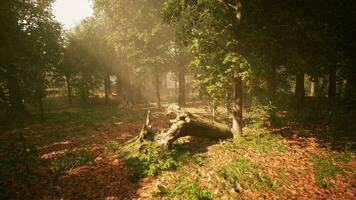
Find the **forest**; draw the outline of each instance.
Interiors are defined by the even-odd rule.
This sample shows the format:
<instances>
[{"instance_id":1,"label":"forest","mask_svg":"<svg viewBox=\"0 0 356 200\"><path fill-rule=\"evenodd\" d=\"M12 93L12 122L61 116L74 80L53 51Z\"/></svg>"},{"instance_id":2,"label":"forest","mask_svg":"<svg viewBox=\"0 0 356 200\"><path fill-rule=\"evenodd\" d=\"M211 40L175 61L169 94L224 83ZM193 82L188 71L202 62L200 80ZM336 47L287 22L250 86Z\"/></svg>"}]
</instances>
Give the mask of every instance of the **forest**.
<instances>
[{"instance_id":1,"label":"forest","mask_svg":"<svg viewBox=\"0 0 356 200\"><path fill-rule=\"evenodd\" d=\"M132 0L89 0L94 14L85 18L72 28L67 28L54 16L53 5L57 0L0 0L0 199L28 200L83 199L122 200L127 199L184 199L189 200L234 199L355 199L356 186L356 1L350 0ZM83 8L75 7L78 12Z\"/></svg>"}]
</instances>

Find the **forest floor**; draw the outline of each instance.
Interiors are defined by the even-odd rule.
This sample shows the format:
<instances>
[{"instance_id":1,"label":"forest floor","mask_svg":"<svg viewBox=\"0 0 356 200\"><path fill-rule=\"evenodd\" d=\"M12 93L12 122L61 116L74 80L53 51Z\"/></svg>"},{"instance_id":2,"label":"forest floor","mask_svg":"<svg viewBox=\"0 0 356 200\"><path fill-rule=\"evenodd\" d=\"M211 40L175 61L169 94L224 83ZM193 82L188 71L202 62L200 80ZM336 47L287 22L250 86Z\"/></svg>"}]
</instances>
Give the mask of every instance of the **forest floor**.
<instances>
[{"instance_id":1,"label":"forest floor","mask_svg":"<svg viewBox=\"0 0 356 200\"><path fill-rule=\"evenodd\" d=\"M20 129L7 130L0 135L0 199L103 199L107 200L124 199L356 199L356 154L349 143L333 146L321 137L324 132L323 128L302 126L295 123L285 123L277 127L267 127L257 123L250 114L246 113L247 124L244 135L236 139L221 141L190 137L182 138L174 145L173 150L177 155L174 169L159 172L147 177L133 177L136 168L129 164L120 150L123 144L140 133L148 107L122 108L115 106L97 106L93 108L69 108L47 113L47 120L43 123L32 124ZM168 120L163 110L152 109L152 127L159 129L168 127ZM208 115L204 106L186 109L196 115Z\"/></svg>"}]
</instances>

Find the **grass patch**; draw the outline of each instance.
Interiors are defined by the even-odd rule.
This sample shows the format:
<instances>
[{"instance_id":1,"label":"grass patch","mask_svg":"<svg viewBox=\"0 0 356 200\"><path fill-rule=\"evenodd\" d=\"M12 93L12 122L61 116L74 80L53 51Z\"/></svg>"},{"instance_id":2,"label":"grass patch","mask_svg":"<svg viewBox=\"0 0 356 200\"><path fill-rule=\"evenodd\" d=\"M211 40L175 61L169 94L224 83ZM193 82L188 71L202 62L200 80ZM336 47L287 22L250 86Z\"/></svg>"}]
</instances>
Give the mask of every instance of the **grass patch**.
<instances>
[{"instance_id":1,"label":"grass patch","mask_svg":"<svg viewBox=\"0 0 356 200\"><path fill-rule=\"evenodd\" d=\"M335 153L332 155L333 159L334 160L339 163L344 165L350 162L354 159L354 155L350 152L344 152L342 153Z\"/></svg>"},{"instance_id":2,"label":"grass patch","mask_svg":"<svg viewBox=\"0 0 356 200\"><path fill-rule=\"evenodd\" d=\"M104 144L103 147L105 153L115 153L119 151L120 149L120 145L117 141L113 140L111 141L110 141Z\"/></svg>"},{"instance_id":3,"label":"grass patch","mask_svg":"<svg viewBox=\"0 0 356 200\"><path fill-rule=\"evenodd\" d=\"M234 139L233 144L234 148L245 150L247 151L254 150L258 151L260 153L284 152L288 149L286 146L282 144L282 137L278 135L275 135L267 133L266 134L256 135L241 136Z\"/></svg>"},{"instance_id":4,"label":"grass patch","mask_svg":"<svg viewBox=\"0 0 356 200\"><path fill-rule=\"evenodd\" d=\"M316 182L318 186L326 188L330 188L334 187L333 182L332 184L332 179L335 179L337 175L340 175L344 177L347 177L347 175L342 168L334 164L332 160L326 158L321 156L315 156L310 160L313 164Z\"/></svg>"},{"instance_id":5,"label":"grass patch","mask_svg":"<svg viewBox=\"0 0 356 200\"><path fill-rule=\"evenodd\" d=\"M250 160L246 158L239 158L231 164L226 166L221 169L221 173L224 179L228 181L233 188L238 192L243 189L247 189L268 190L275 189L277 185L277 180L274 180L265 173L260 165L254 163Z\"/></svg>"},{"instance_id":6,"label":"grass patch","mask_svg":"<svg viewBox=\"0 0 356 200\"><path fill-rule=\"evenodd\" d=\"M211 193L206 187L200 186L197 180L193 180L188 178L185 176L180 176L175 182L174 186L172 187L167 187L163 185L158 185L157 187L159 191L159 192L155 193L154 196L159 196L166 197L169 199L174 199L178 197L183 199L198 200L212 200L213 198L212 194Z\"/></svg>"},{"instance_id":7,"label":"grass patch","mask_svg":"<svg viewBox=\"0 0 356 200\"><path fill-rule=\"evenodd\" d=\"M111 105L104 106L102 105L99 106L97 105L92 107L86 108L72 108L55 111L47 113L46 116L47 120L46 123L55 124L71 124L73 123L88 126L92 126L96 123L109 122L115 122L122 119L130 121L140 119L144 119L145 115L145 112L137 112L137 110L129 109L119 109L117 106Z\"/></svg>"},{"instance_id":8,"label":"grass patch","mask_svg":"<svg viewBox=\"0 0 356 200\"><path fill-rule=\"evenodd\" d=\"M289 182L289 175L288 171L284 168L282 167L278 167L277 170L276 170L279 175L278 178L278 183L280 184L287 185Z\"/></svg>"},{"instance_id":9,"label":"grass patch","mask_svg":"<svg viewBox=\"0 0 356 200\"><path fill-rule=\"evenodd\" d=\"M350 151L346 150L342 152L337 152L333 151L329 148L327 148L326 151L327 152L329 157L334 161L341 165L345 165L350 162L354 159L354 154Z\"/></svg>"},{"instance_id":10,"label":"grass patch","mask_svg":"<svg viewBox=\"0 0 356 200\"><path fill-rule=\"evenodd\" d=\"M62 157L58 158L55 162L55 172L58 173L62 172L63 171L71 169L78 166L85 165L89 165L93 164L94 160L94 157L89 153L87 148L82 148L76 151L71 151L65 150L65 151Z\"/></svg>"}]
</instances>

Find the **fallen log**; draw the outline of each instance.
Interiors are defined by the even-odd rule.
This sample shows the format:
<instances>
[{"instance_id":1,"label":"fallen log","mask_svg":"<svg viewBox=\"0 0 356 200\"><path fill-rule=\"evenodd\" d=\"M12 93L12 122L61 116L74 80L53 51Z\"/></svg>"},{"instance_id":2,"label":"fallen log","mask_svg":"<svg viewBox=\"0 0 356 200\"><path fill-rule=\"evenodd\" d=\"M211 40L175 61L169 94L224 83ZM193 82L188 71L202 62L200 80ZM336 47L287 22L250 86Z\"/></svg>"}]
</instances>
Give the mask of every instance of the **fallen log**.
<instances>
[{"instance_id":1,"label":"fallen log","mask_svg":"<svg viewBox=\"0 0 356 200\"><path fill-rule=\"evenodd\" d=\"M150 110L148 110L148 111L145 124L144 124L142 129L139 135L139 139L141 143L142 142L149 140L150 141L154 141L155 134L153 130L152 131L152 127L150 117Z\"/></svg>"},{"instance_id":2,"label":"fallen log","mask_svg":"<svg viewBox=\"0 0 356 200\"><path fill-rule=\"evenodd\" d=\"M202 117L194 115L188 112L181 110L177 105L175 108L169 107L167 115L176 118L170 121L172 125L166 130L162 130L159 134L154 137L154 139L159 145L169 149L178 138L188 136L193 136L206 138L219 139L224 139L233 137L231 130L225 125L221 123L211 121ZM148 112L146 123L141 131L140 138L144 138L142 140L142 141L149 137L147 137L148 133L152 133L151 128L149 116L150 113ZM150 126L150 129L146 128Z\"/></svg>"}]
</instances>

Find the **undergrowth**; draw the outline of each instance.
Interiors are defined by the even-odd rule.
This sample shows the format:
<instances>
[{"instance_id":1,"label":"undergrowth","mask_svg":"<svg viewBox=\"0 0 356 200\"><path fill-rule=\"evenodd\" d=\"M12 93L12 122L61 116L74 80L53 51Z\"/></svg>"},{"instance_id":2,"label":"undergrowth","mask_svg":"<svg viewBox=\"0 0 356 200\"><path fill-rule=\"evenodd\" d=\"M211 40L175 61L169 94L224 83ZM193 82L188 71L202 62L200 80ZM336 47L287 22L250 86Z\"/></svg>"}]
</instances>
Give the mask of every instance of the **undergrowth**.
<instances>
[{"instance_id":1,"label":"undergrowth","mask_svg":"<svg viewBox=\"0 0 356 200\"><path fill-rule=\"evenodd\" d=\"M345 171L352 170L342 165L345 161L345 160L348 161L348 157L339 156L335 156L330 158L326 158L321 156L313 156L311 160L313 164L314 170L314 174L316 182L319 187L329 188L333 188L334 186L333 180L339 175L345 178L349 177Z\"/></svg>"},{"instance_id":2,"label":"undergrowth","mask_svg":"<svg viewBox=\"0 0 356 200\"><path fill-rule=\"evenodd\" d=\"M235 191L239 192L244 189L270 190L272 190L276 188L278 184L278 180L273 179L263 171L263 168L259 165L246 158L237 158L232 164L225 166L221 169L221 174L226 181L235 189Z\"/></svg>"},{"instance_id":3,"label":"undergrowth","mask_svg":"<svg viewBox=\"0 0 356 200\"><path fill-rule=\"evenodd\" d=\"M288 148L283 144L281 136L268 133L263 133L261 134L257 134L242 136L238 136L237 138L233 139L232 144L231 146L226 146L229 150L238 151L246 151L250 152L251 151L255 151L259 153L264 153L266 154L278 152L283 152L287 151Z\"/></svg>"},{"instance_id":4,"label":"undergrowth","mask_svg":"<svg viewBox=\"0 0 356 200\"><path fill-rule=\"evenodd\" d=\"M183 199L196 200L209 200L213 199L213 197L211 193L206 187L200 186L198 180L193 180L184 176L180 176L175 180L175 184L170 187L169 187L162 185L158 185L157 188L158 188L159 192L155 193L154 196L160 196L165 197L169 199L174 199L178 197Z\"/></svg>"},{"instance_id":5,"label":"undergrowth","mask_svg":"<svg viewBox=\"0 0 356 200\"><path fill-rule=\"evenodd\" d=\"M38 168L47 164L49 164L41 159L38 154L39 154L37 149L38 145L28 138L27 138L21 134L17 134L21 137L17 138L14 134L11 141L0 142L0 199L11 199L9 192L6 188L10 186L14 188L19 192L29 191L31 186L38 178Z\"/></svg>"},{"instance_id":6,"label":"undergrowth","mask_svg":"<svg viewBox=\"0 0 356 200\"><path fill-rule=\"evenodd\" d=\"M65 151L62 157L58 158L55 162L55 173L59 173L63 171L71 169L78 166L85 165L89 165L93 164L94 158L90 153L89 153L87 148L80 148L80 149L76 151L72 151L66 150Z\"/></svg>"},{"instance_id":7,"label":"undergrowth","mask_svg":"<svg viewBox=\"0 0 356 200\"><path fill-rule=\"evenodd\" d=\"M119 151L120 149L120 145L117 141L113 140L108 142L103 145L103 150L104 148L105 153L114 153Z\"/></svg>"},{"instance_id":8,"label":"undergrowth","mask_svg":"<svg viewBox=\"0 0 356 200\"><path fill-rule=\"evenodd\" d=\"M178 167L182 163L183 157L185 157L188 152L184 146L178 144L174 145L172 149L168 150L160 148L153 142L149 142L144 145L141 153L136 156L132 156L126 159L126 164L133 168L133 173L130 177L130 181L137 182L140 178L148 176L154 176L159 174L163 171L172 170Z\"/></svg>"}]
</instances>

